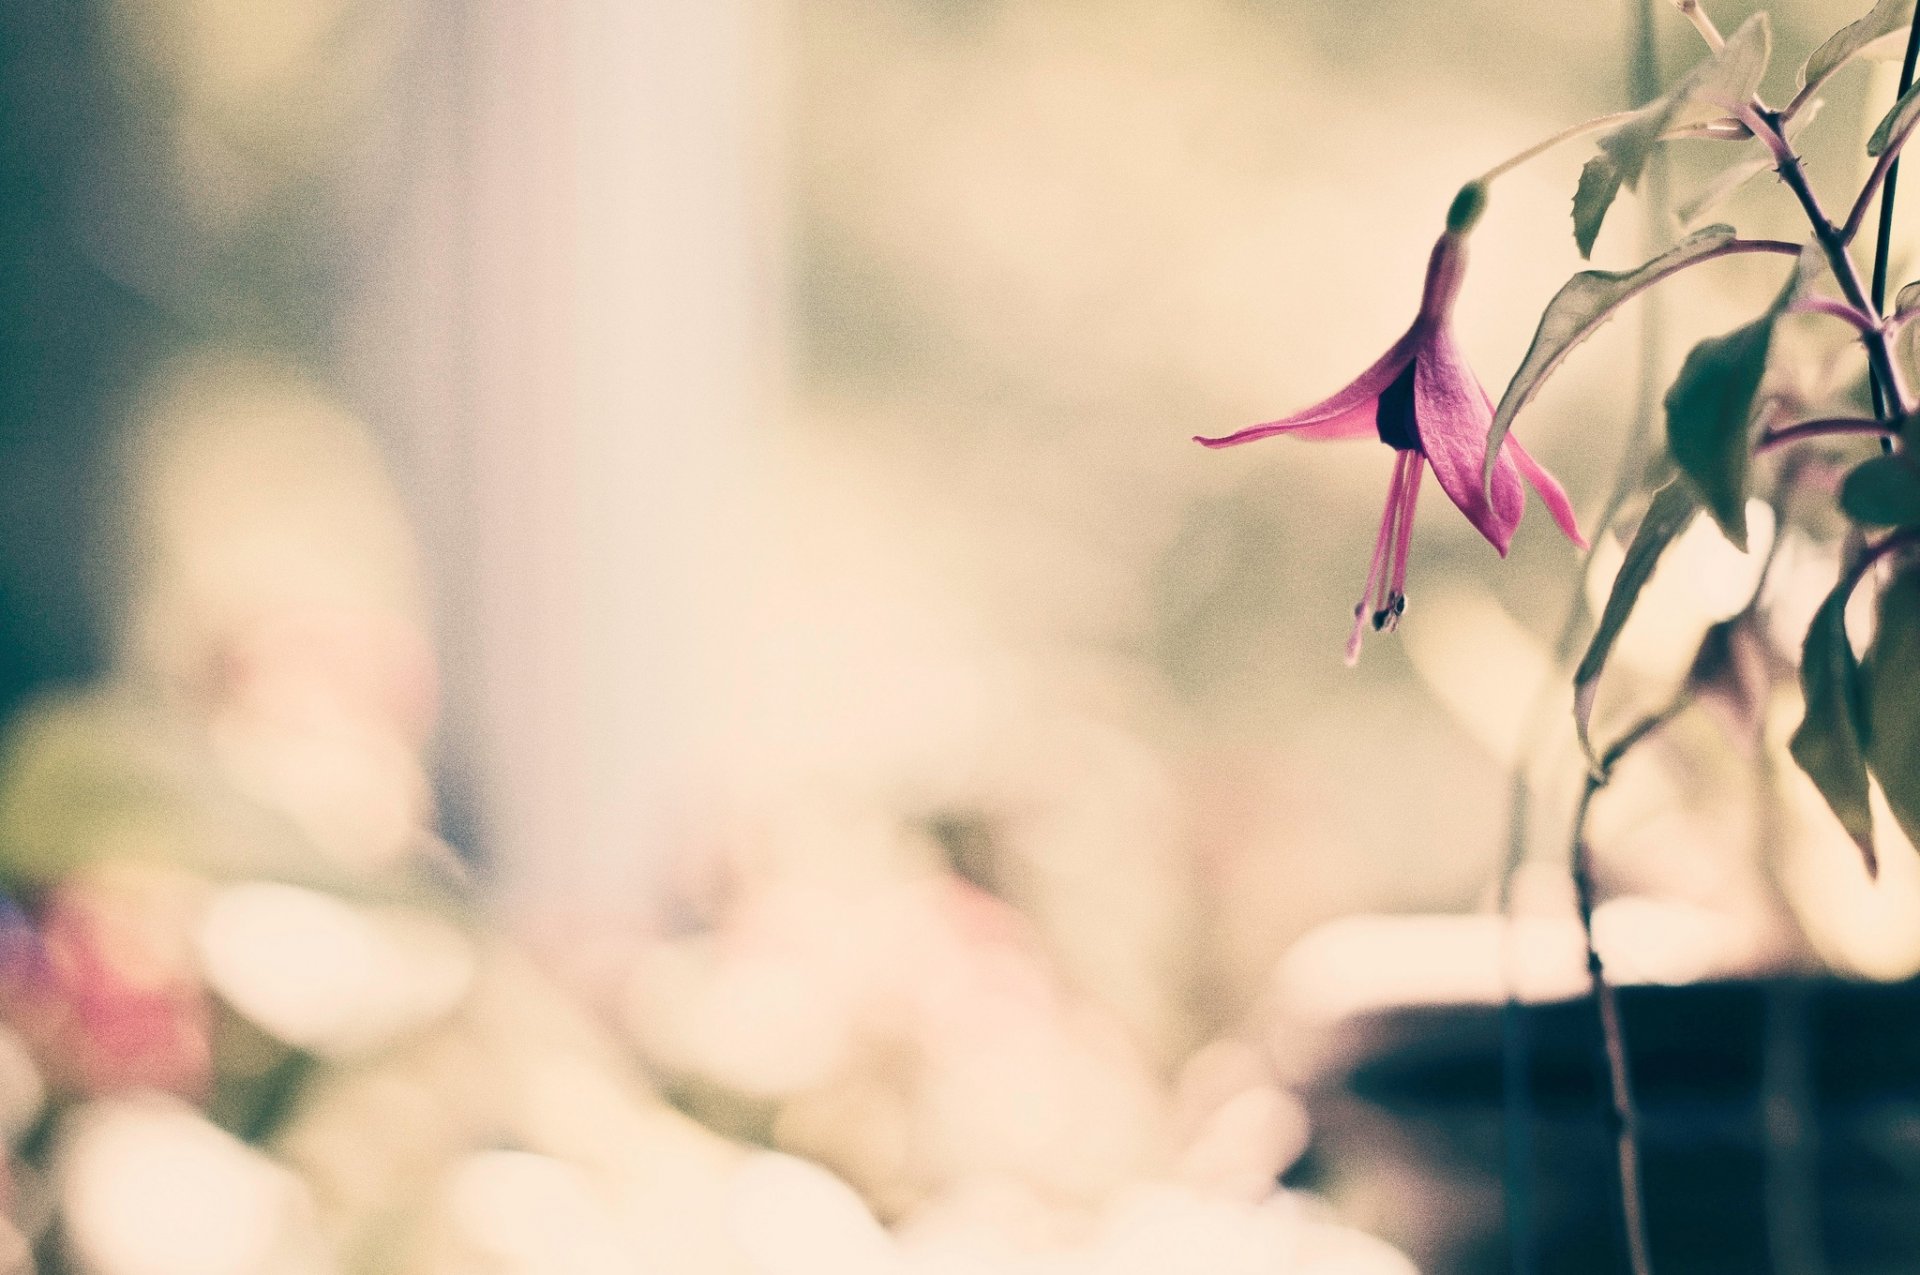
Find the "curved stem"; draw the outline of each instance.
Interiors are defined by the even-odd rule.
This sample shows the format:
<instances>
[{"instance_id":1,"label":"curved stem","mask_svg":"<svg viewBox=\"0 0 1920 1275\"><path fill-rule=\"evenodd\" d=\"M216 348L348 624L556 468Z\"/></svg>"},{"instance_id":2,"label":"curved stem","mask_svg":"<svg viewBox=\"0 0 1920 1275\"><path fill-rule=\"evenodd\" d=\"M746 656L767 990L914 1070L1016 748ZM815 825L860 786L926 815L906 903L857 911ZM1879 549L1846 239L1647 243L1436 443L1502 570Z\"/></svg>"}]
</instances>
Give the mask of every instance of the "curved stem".
<instances>
[{"instance_id":1,"label":"curved stem","mask_svg":"<svg viewBox=\"0 0 1920 1275\"><path fill-rule=\"evenodd\" d=\"M1841 241L1849 243L1856 237L1864 222L1868 208L1872 206L1874 197L1884 186L1890 194L1896 182L1899 155L1911 130L1893 139L1878 158L1840 230ZM1890 200L1882 200L1882 209L1890 207ZM1889 219L1889 214L1882 212L1883 223Z\"/></svg>"},{"instance_id":2,"label":"curved stem","mask_svg":"<svg viewBox=\"0 0 1920 1275\"><path fill-rule=\"evenodd\" d=\"M1611 113L1576 123L1523 150L1494 166L1476 179L1479 184L1488 184L1523 164L1567 141L1623 123L1637 113L1629 110Z\"/></svg>"},{"instance_id":3,"label":"curved stem","mask_svg":"<svg viewBox=\"0 0 1920 1275\"><path fill-rule=\"evenodd\" d=\"M1788 241L1765 239L1745 239L1735 238L1711 255L1718 256L1733 253L1767 253L1798 257L1802 249L1802 245ZM1703 254L1697 260L1709 260L1708 254Z\"/></svg>"},{"instance_id":4,"label":"curved stem","mask_svg":"<svg viewBox=\"0 0 1920 1275\"><path fill-rule=\"evenodd\" d=\"M1765 432L1753 450L1758 455L1810 438L1854 436L1888 437L1890 426L1880 419L1852 418L1824 418Z\"/></svg>"},{"instance_id":5,"label":"curved stem","mask_svg":"<svg viewBox=\"0 0 1920 1275\"><path fill-rule=\"evenodd\" d=\"M1881 324L1873 317L1847 303L1820 296L1805 296L1788 306L1789 313L1818 313L1846 322L1864 336L1880 330Z\"/></svg>"}]
</instances>

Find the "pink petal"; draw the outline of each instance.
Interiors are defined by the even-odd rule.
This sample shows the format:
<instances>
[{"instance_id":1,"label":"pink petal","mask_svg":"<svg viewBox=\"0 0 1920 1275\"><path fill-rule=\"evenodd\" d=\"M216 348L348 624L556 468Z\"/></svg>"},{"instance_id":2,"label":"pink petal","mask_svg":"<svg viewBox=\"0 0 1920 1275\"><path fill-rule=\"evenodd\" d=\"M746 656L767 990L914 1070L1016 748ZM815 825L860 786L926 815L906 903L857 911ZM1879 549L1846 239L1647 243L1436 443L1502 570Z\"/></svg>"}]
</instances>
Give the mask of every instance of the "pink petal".
<instances>
[{"instance_id":1,"label":"pink petal","mask_svg":"<svg viewBox=\"0 0 1920 1275\"><path fill-rule=\"evenodd\" d=\"M1413 358L1426 329L1418 323L1391 346L1383 356L1342 389L1326 399L1292 415L1220 437L1196 436L1195 441L1212 448L1232 446L1279 434L1295 434L1308 440L1321 441L1375 436L1375 416L1379 395L1391 384Z\"/></svg>"},{"instance_id":2,"label":"pink petal","mask_svg":"<svg viewBox=\"0 0 1920 1275\"><path fill-rule=\"evenodd\" d=\"M1551 516L1563 533L1574 545L1583 550L1590 547L1580 530L1568 497L1558 481L1525 450L1517 438L1509 435L1504 450L1511 450L1518 468L1537 493Z\"/></svg>"},{"instance_id":3,"label":"pink petal","mask_svg":"<svg viewBox=\"0 0 1920 1275\"><path fill-rule=\"evenodd\" d=\"M1418 353L1414 382L1415 416L1422 447L1442 488L1473 525L1504 557L1524 510L1524 490L1516 464L1503 446L1493 474L1491 505L1482 489L1481 472L1493 413L1485 392L1464 360L1448 328L1436 328Z\"/></svg>"}]
</instances>

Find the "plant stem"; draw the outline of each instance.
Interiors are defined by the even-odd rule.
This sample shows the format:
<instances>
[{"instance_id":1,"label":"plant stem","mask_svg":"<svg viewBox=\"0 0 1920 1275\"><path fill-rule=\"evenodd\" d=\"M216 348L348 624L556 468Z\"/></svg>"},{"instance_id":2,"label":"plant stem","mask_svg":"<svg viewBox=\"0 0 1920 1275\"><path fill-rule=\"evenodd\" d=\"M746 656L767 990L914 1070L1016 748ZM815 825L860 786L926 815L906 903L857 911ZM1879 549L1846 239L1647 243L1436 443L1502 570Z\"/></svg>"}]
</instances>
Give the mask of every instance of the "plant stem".
<instances>
[{"instance_id":1,"label":"plant stem","mask_svg":"<svg viewBox=\"0 0 1920 1275\"><path fill-rule=\"evenodd\" d=\"M1636 112L1629 110L1606 114L1577 123L1566 128L1502 161L1476 179L1479 184L1488 184L1523 164L1567 141L1621 124L1632 117Z\"/></svg>"},{"instance_id":2,"label":"plant stem","mask_svg":"<svg viewBox=\"0 0 1920 1275\"><path fill-rule=\"evenodd\" d=\"M1696 28L1711 51L1718 52L1724 47L1725 40L1710 17L1701 7L1698 0L1672 0L1675 6Z\"/></svg>"},{"instance_id":3,"label":"plant stem","mask_svg":"<svg viewBox=\"0 0 1920 1275\"><path fill-rule=\"evenodd\" d=\"M1600 1018L1609 1088L1623 1223L1632 1275L1652 1275L1653 1270L1646 1228L1644 1191L1641 1184L1638 1110L1632 1092L1628 1057L1616 993L1606 977L1604 962L1597 948L1593 927L1595 900L1592 877L1592 857L1586 834L1586 823L1594 797L1610 782L1614 768L1628 754L1672 720L1690 701L1684 692L1667 707L1643 718L1602 754L1586 780L1575 813L1572 841L1572 872L1585 944L1589 979Z\"/></svg>"},{"instance_id":4,"label":"plant stem","mask_svg":"<svg viewBox=\"0 0 1920 1275\"><path fill-rule=\"evenodd\" d=\"M1538 1261L1532 1203L1533 1147L1529 1025L1520 1006L1514 909L1516 880L1526 858L1533 791L1527 760L1538 750L1557 700L1553 693L1567 669L1588 614L1583 591L1577 581L1553 649L1552 675L1538 689L1512 773L1506 852L1498 881L1504 997L1501 1021L1505 1154L1503 1180L1511 1275L1533 1275ZM1642 305L1635 409L1610 491L1594 526L1593 545L1599 545L1637 484L1659 405L1665 338L1662 300L1656 292ZM1627 72L1627 99L1635 112L1661 93L1654 0L1634 0ZM1670 196L1667 157L1662 147L1648 160L1644 190L1644 256L1651 260L1667 247ZM1637 1184L1637 1159L1621 1184L1623 1197ZM1578 579L1584 579L1594 554L1591 548L1582 558ZM1727 120L1744 133L1746 126Z\"/></svg>"},{"instance_id":5,"label":"plant stem","mask_svg":"<svg viewBox=\"0 0 1920 1275\"><path fill-rule=\"evenodd\" d=\"M1864 336L1880 328L1876 316L1872 316L1844 302L1823 296L1809 295L1800 298L1789 306L1789 312L1822 314L1846 322Z\"/></svg>"},{"instance_id":6,"label":"plant stem","mask_svg":"<svg viewBox=\"0 0 1920 1275\"><path fill-rule=\"evenodd\" d=\"M1593 893L1589 847L1584 837L1574 843L1573 878L1586 945L1588 972L1601 1023L1609 1081L1622 1209L1630 1266L1635 1275L1651 1275L1652 1267L1646 1230L1639 1158L1637 1110L1632 1094L1626 1049L1615 988L1609 983L1593 937Z\"/></svg>"},{"instance_id":7,"label":"plant stem","mask_svg":"<svg viewBox=\"0 0 1920 1275\"><path fill-rule=\"evenodd\" d=\"M1899 156L1904 140L1889 139L1889 144L1874 172L1878 176L1884 169L1884 181L1881 192L1872 281L1872 300L1876 317L1884 315L1890 244L1899 169ZM1896 101L1904 97L1911 88L1915 77L1916 61L1920 56L1920 5L1917 5L1911 23L1901 71ZM1873 397L1876 415L1886 419L1888 404L1876 388ZM1883 452L1891 452L1895 446L1890 436L1882 439ZM1868 186L1861 194L1861 201L1865 200L1873 182L1870 175Z\"/></svg>"},{"instance_id":8,"label":"plant stem","mask_svg":"<svg viewBox=\"0 0 1920 1275\"><path fill-rule=\"evenodd\" d=\"M1754 448L1754 454L1758 455L1809 438L1851 436L1888 436L1889 428L1887 422L1877 419L1855 418L1824 418L1799 423L1788 427L1764 432Z\"/></svg>"},{"instance_id":9,"label":"plant stem","mask_svg":"<svg viewBox=\"0 0 1920 1275\"><path fill-rule=\"evenodd\" d=\"M1876 316L1884 314L1889 249L1899 170L1899 153L1902 148L1890 141L1886 152L1885 173L1880 199L1879 217L1872 283L1872 299ZM1896 100L1904 97L1911 88L1915 78L1916 60L1920 58L1920 6L1916 6L1904 55Z\"/></svg>"},{"instance_id":10,"label":"plant stem","mask_svg":"<svg viewBox=\"0 0 1920 1275\"><path fill-rule=\"evenodd\" d=\"M1806 178L1801 159L1781 131L1778 115L1755 103L1741 108L1741 117L1769 148L1781 179L1796 196L1847 302L1858 310L1880 314L1871 301L1839 228L1829 219ZM1884 389L1887 403L1903 418L1911 412L1910 400L1883 330L1861 333L1875 382Z\"/></svg>"}]
</instances>

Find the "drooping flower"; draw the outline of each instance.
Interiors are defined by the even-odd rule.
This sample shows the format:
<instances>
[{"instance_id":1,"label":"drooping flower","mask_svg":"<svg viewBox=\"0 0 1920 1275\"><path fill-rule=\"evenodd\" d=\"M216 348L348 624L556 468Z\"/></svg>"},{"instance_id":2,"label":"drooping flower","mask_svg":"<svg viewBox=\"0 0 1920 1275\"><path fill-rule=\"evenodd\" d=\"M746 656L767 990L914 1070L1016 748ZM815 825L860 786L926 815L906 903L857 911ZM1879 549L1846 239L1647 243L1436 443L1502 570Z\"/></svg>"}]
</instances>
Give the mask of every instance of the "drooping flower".
<instances>
[{"instance_id":1,"label":"drooping flower","mask_svg":"<svg viewBox=\"0 0 1920 1275\"><path fill-rule=\"evenodd\" d=\"M1504 558L1526 504L1522 479L1531 484L1563 533L1580 548L1587 547L1563 488L1510 434L1503 444L1488 484L1481 473L1495 407L1463 356L1451 328L1451 314L1464 278L1467 234L1484 204L1484 194L1471 186L1462 192L1430 257L1419 312L1409 329L1371 366L1336 394L1299 412L1222 437L1198 437L1194 440L1213 448L1232 446L1280 434L1314 441L1376 437L1397 453L1386 505L1347 647L1347 663L1357 660L1365 627L1391 631L1406 607L1405 586L1411 530L1423 474L1428 465L1450 499Z\"/></svg>"}]
</instances>

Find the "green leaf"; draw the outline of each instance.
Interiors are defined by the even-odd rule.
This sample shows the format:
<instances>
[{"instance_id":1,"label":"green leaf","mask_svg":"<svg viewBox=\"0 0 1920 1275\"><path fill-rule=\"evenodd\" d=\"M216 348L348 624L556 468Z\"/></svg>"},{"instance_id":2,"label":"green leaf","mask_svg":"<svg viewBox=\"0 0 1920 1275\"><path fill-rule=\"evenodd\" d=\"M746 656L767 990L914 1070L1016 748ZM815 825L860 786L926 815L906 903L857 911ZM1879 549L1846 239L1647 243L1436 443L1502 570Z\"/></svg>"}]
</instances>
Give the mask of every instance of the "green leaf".
<instances>
[{"instance_id":1,"label":"green leaf","mask_svg":"<svg viewBox=\"0 0 1920 1275\"><path fill-rule=\"evenodd\" d=\"M1598 154L1589 159L1583 167L1573 202L1574 237L1582 259L1588 259L1607 212L1616 197L1621 186L1620 170L1606 154Z\"/></svg>"},{"instance_id":2,"label":"green leaf","mask_svg":"<svg viewBox=\"0 0 1920 1275\"><path fill-rule=\"evenodd\" d=\"M1597 683L1619 635L1631 615L1640 594L1668 545L1691 523L1700 508L1687 484L1672 479L1656 492L1628 548L1591 639L1574 676L1576 727L1583 746L1592 755L1589 730Z\"/></svg>"},{"instance_id":3,"label":"green leaf","mask_svg":"<svg viewBox=\"0 0 1920 1275\"><path fill-rule=\"evenodd\" d=\"M1638 111L1622 125L1598 138L1598 146L1627 188L1636 189L1654 147L1659 144L1678 110L1678 103L1670 96L1657 99Z\"/></svg>"},{"instance_id":4,"label":"green leaf","mask_svg":"<svg viewBox=\"0 0 1920 1275\"><path fill-rule=\"evenodd\" d=\"M1803 643L1800 677L1805 703L1804 717L1790 741L1790 753L1824 798L1834 815L1861 851L1870 876L1876 873L1864 732L1866 720L1860 669L1846 632L1845 612L1855 581L1849 577L1830 594L1814 616Z\"/></svg>"},{"instance_id":5,"label":"green leaf","mask_svg":"<svg viewBox=\"0 0 1920 1275\"><path fill-rule=\"evenodd\" d=\"M1685 121L1694 108L1707 107L1709 114L1733 114L1745 106L1758 90L1770 56L1770 25L1766 12L1753 14L1720 49L1690 69L1667 94L1653 102L1597 142L1603 152L1614 162L1626 187L1636 189L1648 158L1670 128Z\"/></svg>"},{"instance_id":6,"label":"green leaf","mask_svg":"<svg viewBox=\"0 0 1920 1275\"><path fill-rule=\"evenodd\" d=\"M1849 473L1840 491L1840 506L1854 521L1873 526L1920 526L1920 473L1906 456L1884 455L1865 461Z\"/></svg>"},{"instance_id":7,"label":"green leaf","mask_svg":"<svg viewBox=\"0 0 1920 1275\"><path fill-rule=\"evenodd\" d=\"M1727 334L1700 342L1689 354L1665 399L1669 448L1674 459L1724 533L1743 552L1747 551L1746 504L1748 492L1749 431L1755 398L1766 369L1775 316L1771 309L1765 317Z\"/></svg>"},{"instance_id":8,"label":"green leaf","mask_svg":"<svg viewBox=\"0 0 1920 1275\"><path fill-rule=\"evenodd\" d=\"M1875 43L1901 31L1911 19L1914 0L1879 0L1868 14L1838 31L1814 50L1801 70L1800 85L1816 87L1851 59L1870 49Z\"/></svg>"},{"instance_id":9,"label":"green leaf","mask_svg":"<svg viewBox=\"0 0 1920 1275\"><path fill-rule=\"evenodd\" d=\"M1908 566L1881 595L1875 635L1867 656L1865 675L1867 693L1868 763L1904 833L1915 846L1920 846L1920 566Z\"/></svg>"},{"instance_id":10,"label":"green leaf","mask_svg":"<svg viewBox=\"0 0 1920 1275\"><path fill-rule=\"evenodd\" d=\"M1574 275L1548 303L1527 354L1503 394L1491 425L1483 468L1483 480L1490 475L1498 452L1517 414L1570 352L1603 324L1626 301L1657 282L1690 265L1726 253L1735 236L1732 226L1714 225L1699 230L1659 256L1633 270L1623 272L1585 271Z\"/></svg>"},{"instance_id":11,"label":"green leaf","mask_svg":"<svg viewBox=\"0 0 1920 1275\"><path fill-rule=\"evenodd\" d=\"M1916 84L1900 97L1876 127L1869 139L1867 147L1868 155L1878 157L1891 147L1899 145L1920 117L1920 84Z\"/></svg>"}]
</instances>

